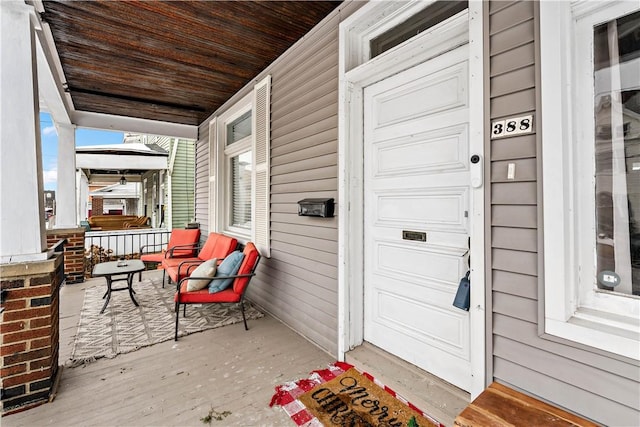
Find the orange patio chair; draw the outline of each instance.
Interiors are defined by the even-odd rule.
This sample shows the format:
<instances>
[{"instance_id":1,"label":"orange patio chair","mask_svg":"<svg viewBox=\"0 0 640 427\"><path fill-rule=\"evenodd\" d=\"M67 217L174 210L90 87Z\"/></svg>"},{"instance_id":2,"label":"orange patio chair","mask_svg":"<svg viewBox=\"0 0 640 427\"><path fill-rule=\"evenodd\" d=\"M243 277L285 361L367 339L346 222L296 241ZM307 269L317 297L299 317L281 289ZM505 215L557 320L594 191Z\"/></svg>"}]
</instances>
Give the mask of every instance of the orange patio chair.
<instances>
[{"instance_id":1,"label":"orange patio chair","mask_svg":"<svg viewBox=\"0 0 640 427\"><path fill-rule=\"evenodd\" d=\"M258 263L261 257L257 249L253 243L249 242L244 247L242 260L236 274L216 276L215 275L212 282L212 277L208 276L196 276L196 271L189 277L182 278L177 284L177 290L174 297L176 314L175 333L174 341L178 341L178 329L180 305L183 304L183 316L186 316L186 304L234 303L239 303L243 318L245 330L248 330L243 301L246 290L251 279L255 274ZM191 291L188 291L188 280L205 280L207 284L203 289ZM227 288L211 293L210 286L219 287L220 283L217 281L226 281L231 281Z\"/></svg>"},{"instance_id":2,"label":"orange patio chair","mask_svg":"<svg viewBox=\"0 0 640 427\"><path fill-rule=\"evenodd\" d=\"M183 258L174 257L173 251L168 251L162 261L162 265L164 269L163 276L163 287L165 276L169 276L169 282L173 282L177 283L183 278L187 276L200 264L208 260L215 258L220 262L229 254L235 250L237 246L237 239L219 233L211 232L204 245L195 257Z\"/></svg>"},{"instance_id":3,"label":"orange patio chair","mask_svg":"<svg viewBox=\"0 0 640 427\"><path fill-rule=\"evenodd\" d=\"M173 256L177 258L186 258L195 256L197 246L200 236L200 229L174 229L171 233L170 238L166 246L160 252L154 251L150 253L144 253L149 248L157 248L163 246L163 244L153 244L143 245L140 249L140 260L145 263L156 263L161 264L167 251L172 251ZM141 271L139 274L139 280L141 280Z\"/></svg>"}]
</instances>

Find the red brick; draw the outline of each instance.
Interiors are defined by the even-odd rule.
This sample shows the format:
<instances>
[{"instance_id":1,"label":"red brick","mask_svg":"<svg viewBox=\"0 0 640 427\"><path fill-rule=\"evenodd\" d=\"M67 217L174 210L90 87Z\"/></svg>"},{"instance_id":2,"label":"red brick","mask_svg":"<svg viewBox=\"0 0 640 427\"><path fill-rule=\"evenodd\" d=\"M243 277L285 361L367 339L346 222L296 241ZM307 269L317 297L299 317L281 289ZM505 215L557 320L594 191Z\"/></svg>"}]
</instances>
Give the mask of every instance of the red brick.
<instances>
[{"instance_id":1,"label":"red brick","mask_svg":"<svg viewBox=\"0 0 640 427\"><path fill-rule=\"evenodd\" d=\"M26 308L27 304L27 303L26 299L14 299L16 300L11 299L13 300L8 300L4 302L2 306L4 307L6 312L11 311L22 309Z\"/></svg>"},{"instance_id":2,"label":"red brick","mask_svg":"<svg viewBox=\"0 0 640 427\"><path fill-rule=\"evenodd\" d=\"M4 290L8 289L23 288L24 286L24 279L17 279L15 280L4 280L0 281L0 288Z\"/></svg>"},{"instance_id":3,"label":"red brick","mask_svg":"<svg viewBox=\"0 0 640 427\"><path fill-rule=\"evenodd\" d=\"M29 349L34 350L46 347L50 347L51 345L52 338L55 334L51 334L51 336L43 337L45 338L35 339L31 341L30 342Z\"/></svg>"},{"instance_id":4,"label":"red brick","mask_svg":"<svg viewBox=\"0 0 640 427\"><path fill-rule=\"evenodd\" d=\"M32 361L31 361L29 365L29 370L31 371L38 370L42 368L50 368L52 362L50 358L46 358L38 360Z\"/></svg>"},{"instance_id":5,"label":"red brick","mask_svg":"<svg viewBox=\"0 0 640 427\"><path fill-rule=\"evenodd\" d=\"M9 376L18 374L23 373L25 373L27 368L27 364L25 363L21 363L23 364L20 364L8 367L3 367L0 371L0 375L3 379Z\"/></svg>"},{"instance_id":6,"label":"red brick","mask_svg":"<svg viewBox=\"0 0 640 427\"><path fill-rule=\"evenodd\" d=\"M14 322L3 322L0 326L0 333L4 335L6 333L8 333L25 330L26 324L24 321L16 321Z\"/></svg>"},{"instance_id":7,"label":"red brick","mask_svg":"<svg viewBox=\"0 0 640 427\"><path fill-rule=\"evenodd\" d=\"M35 338L48 337L51 335L51 327L43 327L45 328L34 329L23 331L3 335L3 343L6 344L23 341L27 341L31 340Z\"/></svg>"},{"instance_id":8,"label":"red brick","mask_svg":"<svg viewBox=\"0 0 640 427\"><path fill-rule=\"evenodd\" d=\"M47 306L43 307L39 307L16 311L8 312L3 313L3 321L8 322L18 320L23 320L40 317L43 317L51 314L51 308Z\"/></svg>"},{"instance_id":9,"label":"red brick","mask_svg":"<svg viewBox=\"0 0 640 427\"><path fill-rule=\"evenodd\" d=\"M42 285L46 285L51 283L54 281L55 273L55 272L49 273L51 274L35 277L31 277L30 282L30 286L32 287Z\"/></svg>"},{"instance_id":10,"label":"red brick","mask_svg":"<svg viewBox=\"0 0 640 427\"><path fill-rule=\"evenodd\" d=\"M50 369L45 369L45 370L28 373L22 374L7 378L3 378L3 387L7 388L18 385L25 384L38 380L44 379L50 377Z\"/></svg>"},{"instance_id":11,"label":"red brick","mask_svg":"<svg viewBox=\"0 0 640 427\"><path fill-rule=\"evenodd\" d=\"M31 319L29 325L32 329L38 328L51 325L52 317L48 316L47 316L39 318Z\"/></svg>"},{"instance_id":12,"label":"red brick","mask_svg":"<svg viewBox=\"0 0 640 427\"><path fill-rule=\"evenodd\" d=\"M46 357L51 356L51 347L36 350L19 352L20 353L5 356L3 360L3 366L9 366L15 364L29 361L39 359Z\"/></svg>"},{"instance_id":13,"label":"red brick","mask_svg":"<svg viewBox=\"0 0 640 427\"><path fill-rule=\"evenodd\" d=\"M9 291L6 297L9 300L15 300L25 298L35 297L40 296L47 296L51 294L51 285L46 285L44 286L35 286L18 289Z\"/></svg>"},{"instance_id":14,"label":"red brick","mask_svg":"<svg viewBox=\"0 0 640 427\"><path fill-rule=\"evenodd\" d=\"M0 347L0 356L14 355L14 354L26 351L26 344L27 343L23 342L22 343L18 343L9 345L4 345ZM12 363L9 363L5 365L9 365Z\"/></svg>"}]
</instances>

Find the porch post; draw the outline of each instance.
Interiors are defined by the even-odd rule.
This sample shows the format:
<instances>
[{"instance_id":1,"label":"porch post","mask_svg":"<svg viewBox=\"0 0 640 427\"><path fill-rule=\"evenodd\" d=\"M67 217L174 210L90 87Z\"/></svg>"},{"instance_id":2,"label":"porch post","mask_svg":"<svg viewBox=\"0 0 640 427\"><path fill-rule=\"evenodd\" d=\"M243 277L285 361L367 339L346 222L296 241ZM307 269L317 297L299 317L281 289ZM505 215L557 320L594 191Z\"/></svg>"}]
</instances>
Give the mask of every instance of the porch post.
<instances>
[{"instance_id":1,"label":"porch post","mask_svg":"<svg viewBox=\"0 0 640 427\"><path fill-rule=\"evenodd\" d=\"M0 286L2 293L0 304L0 320L2 327L0 334L0 369L2 376L0 395L1 410L3 415L47 402L60 371L58 366L59 330L59 289L64 279L63 256L58 252L47 252L44 218L43 182L36 58L35 10L22 1L0 1L0 258Z\"/></svg>"},{"instance_id":2,"label":"porch post","mask_svg":"<svg viewBox=\"0 0 640 427\"><path fill-rule=\"evenodd\" d=\"M75 125L59 124L57 124L58 136L58 150L56 206L56 223L55 228L68 228L77 227L78 223L76 215L76 172L75 149Z\"/></svg>"},{"instance_id":3,"label":"porch post","mask_svg":"<svg viewBox=\"0 0 640 427\"><path fill-rule=\"evenodd\" d=\"M36 53L36 37L31 19L34 9L21 1L0 1L0 108L2 112L0 120L0 213L0 230L0 263L4 263L47 259L44 214L43 187L39 117L39 102L37 80Z\"/></svg>"},{"instance_id":4,"label":"porch post","mask_svg":"<svg viewBox=\"0 0 640 427\"><path fill-rule=\"evenodd\" d=\"M171 227L167 225L166 218L163 219L164 191L164 171L159 169L158 174L158 218L157 222L156 227L161 227L163 226L170 229Z\"/></svg>"}]
</instances>

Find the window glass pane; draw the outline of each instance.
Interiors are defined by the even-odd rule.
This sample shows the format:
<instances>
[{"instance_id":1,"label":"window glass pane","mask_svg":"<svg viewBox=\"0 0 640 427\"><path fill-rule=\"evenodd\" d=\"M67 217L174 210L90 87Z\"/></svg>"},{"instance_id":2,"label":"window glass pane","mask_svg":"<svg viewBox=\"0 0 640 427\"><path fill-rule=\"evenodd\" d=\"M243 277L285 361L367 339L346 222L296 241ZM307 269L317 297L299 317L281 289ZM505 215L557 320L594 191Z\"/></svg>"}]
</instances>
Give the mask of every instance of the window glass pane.
<instances>
[{"instance_id":1,"label":"window glass pane","mask_svg":"<svg viewBox=\"0 0 640 427\"><path fill-rule=\"evenodd\" d=\"M232 122L227 125L227 138L226 145L230 145L252 134L251 123L251 110L245 113L241 116Z\"/></svg>"},{"instance_id":2,"label":"window glass pane","mask_svg":"<svg viewBox=\"0 0 640 427\"><path fill-rule=\"evenodd\" d=\"M599 289L610 290L627 294L640 295L640 72L640 11L597 26L594 30L594 68L595 166L596 225L597 251L597 285Z\"/></svg>"},{"instance_id":3,"label":"window glass pane","mask_svg":"<svg viewBox=\"0 0 640 427\"><path fill-rule=\"evenodd\" d=\"M231 158L231 187L230 226L251 230L251 179L252 153L249 151Z\"/></svg>"},{"instance_id":4,"label":"window glass pane","mask_svg":"<svg viewBox=\"0 0 640 427\"><path fill-rule=\"evenodd\" d=\"M404 22L374 38L370 42L370 57L373 58L400 44L418 34L451 17L464 10L469 6L467 1L448 1L438 1L419 12Z\"/></svg>"}]
</instances>

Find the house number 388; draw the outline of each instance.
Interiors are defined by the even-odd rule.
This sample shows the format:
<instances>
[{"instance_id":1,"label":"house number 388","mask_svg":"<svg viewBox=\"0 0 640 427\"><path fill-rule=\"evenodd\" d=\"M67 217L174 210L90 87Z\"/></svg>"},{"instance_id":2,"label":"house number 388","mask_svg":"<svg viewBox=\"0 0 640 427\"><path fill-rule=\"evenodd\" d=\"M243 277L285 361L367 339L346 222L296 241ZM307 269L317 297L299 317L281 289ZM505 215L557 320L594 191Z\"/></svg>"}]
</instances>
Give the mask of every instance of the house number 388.
<instances>
[{"instance_id":1,"label":"house number 388","mask_svg":"<svg viewBox=\"0 0 640 427\"><path fill-rule=\"evenodd\" d=\"M525 134L533 132L533 118L532 114L527 116L517 117L494 121L492 123L492 129L491 138L497 138Z\"/></svg>"}]
</instances>

